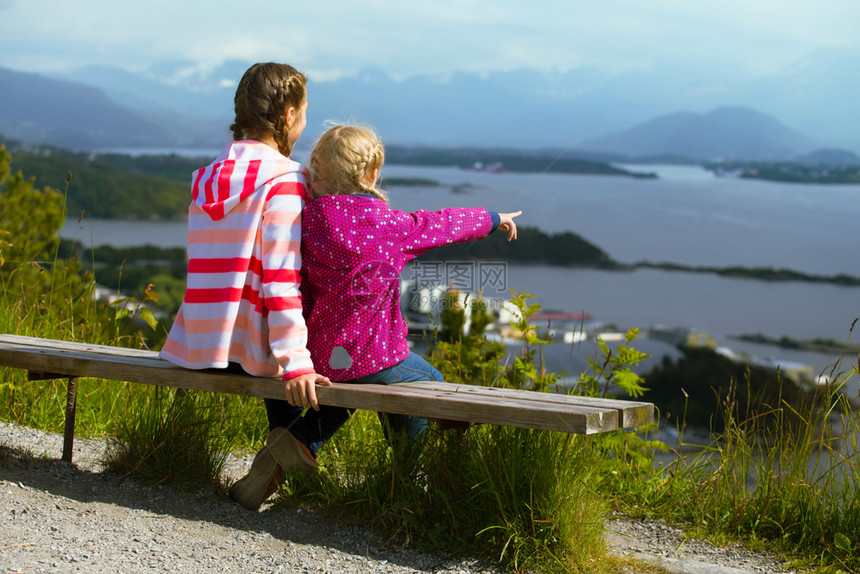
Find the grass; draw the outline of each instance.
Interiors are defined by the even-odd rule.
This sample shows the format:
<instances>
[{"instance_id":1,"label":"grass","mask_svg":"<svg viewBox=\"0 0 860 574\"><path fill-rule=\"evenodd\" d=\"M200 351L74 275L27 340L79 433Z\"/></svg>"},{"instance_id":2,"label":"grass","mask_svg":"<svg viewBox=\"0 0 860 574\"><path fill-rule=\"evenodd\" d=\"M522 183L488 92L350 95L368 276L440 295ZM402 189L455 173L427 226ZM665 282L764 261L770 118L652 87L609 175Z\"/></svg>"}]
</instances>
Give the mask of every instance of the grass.
<instances>
[{"instance_id":1,"label":"grass","mask_svg":"<svg viewBox=\"0 0 860 574\"><path fill-rule=\"evenodd\" d=\"M824 572L860 572L860 462L857 449L860 436L860 414L843 392L846 383L858 375L858 366L850 365L848 369L835 377L836 383L821 389L817 401L803 409L794 408L778 398L772 405L762 404L756 412L742 413L737 410L737 397L731 393L721 402L720 411L726 429L705 445L694 445L684 442L682 429L681 447L698 447L693 453L680 455L667 467L640 474L623 477L609 486L621 508L632 514L661 517L688 526L695 534L723 540L741 540L753 545L776 549Z\"/></svg>"},{"instance_id":2,"label":"grass","mask_svg":"<svg viewBox=\"0 0 860 574\"><path fill-rule=\"evenodd\" d=\"M370 515L374 526L399 542L438 552L478 555L520 569L532 568L580 572L595 571L587 565L606 564L602 538L605 503L589 485L596 454L588 437L481 425L465 433L431 432L419 460L404 455L404 450L387 442L373 413L359 413L323 452L327 470L311 481L295 480L283 491L295 500L314 501L323 511L365 523ZM260 446L267 424L259 400L83 378L79 383L77 434L109 436L105 466L123 476L132 475L149 483L170 483L179 488L194 489L218 481L225 456L231 449ZM46 306L21 315L8 295L0 307L0 328L11 333L112 344L134 344L138 339L121 334L109 309L95 309L86 318L90 324L102 323L103 328L89 331L63 313L77 305ZM65 391L64 381L26 383L22 372L4 368L0 388L0 418L56 432L61 430ZM64 299L54 292L55 302Z\"/></svg>"},{"instance_id":3,"label":"grass","mask_svg":"<svg viewBox=\"0 0 860 574\"><path fill-rule=\"evenodd\" d=\"M490 425L477 425L464 432L430 429L419 462L386 442L374 414L358 412L319 457L325 470L312 479L292 479L281 492L279 504L308 505L339 519L371 526L387 534L391 543L408 544L426 552L476 556L523 571L597 572L614 561L608 559L602 542L606 504L591 486L596 454L591 437Z\"/></svg>"},{"instance_id":4,"label":"grass","mask_svg":"<svg viewBox=\"0 0 860 574\"><path fill-rule=\"evenodd\" d=\"M193 489L209 482L219 485L224 462L234 443L234 436L223 431L219 423L224 417L223 402L216 396L206 393L195 393L174 389L156 388L154 393L135 393L134 385L129 385L129 400L125 401L121 412L110 421L108 448L103 460L106 469L124 476L133 475L149 483L171 482L181 489Z\"/></svg>"},{"instance_id":5,"label":"grass","mask_svg":"<svg viewBox=\"0 0 860 574\"><path fill-rule=\"evenodd\" d=\"M383 437L375 415L359 412L322 452L326 470L313 480L293 480L282 492L283 504L311 504L335 516L371 524L397 541L430 551L478 555L518 571L580 572L615 571L620 562L606 556L601 537L607 509L619 508L633 515L658 517L687 526L697 533L778 549L826 572L859 572L858 535L860 528L857 446L860 416L839 391L849 378L858 376L853 364L822 397L820 405L805 412L786 408L785 404L766 405L752 418L736 411L731 395L720 403L726 429L696 453L682 455L665 468L653 465L654 436L622 432L592 437L481 425L462 433L432 431L417 468L408 468ZM267 425L259 400L84 379L79 384L78 434L111 436L111 469L152 482L172 482L183 488L195 488L217 479L226 451L260 446ZM0 418L56 432L61 429L66 384L62 381L28 383L21 372L4 368L0 385ZM6 332L67 339L70 331L43 311L22 311L13 304L0 308L0 327Z\"/></svg>"},{"instance_id":6,"label":"grass","mask_svg":"<svg viewBox=\"0 0 860 574\"><path fill-rule=\"evenodd\" d=\"M665 468L653 465L655 435L619 432L589 437L480 424L464 433L431 431L418 465L387 443L373 413L358 413L322 452L326 470L312 480L292 480L281 492L281 504L309 504L340 519L371 525L397 542L429 551L482 556L517 571L576 572L615 572L623 563L606 555L601 536L608 509L618 508L632 515L658 517L687 526L696 534L778 549L826 572L860 572L857 533L860 529L857 447L860 416L839 390L858 371L852 364L821 397L819 403L803 412L776 400L751 415L737 410L737 389L720 403L725 430L693 454L683 454ZM78 434L111 436L107 466L123 475L131 474L147 482L168 482L189 490L217 481L227 452L234 449L256 449L263 441L267 422L258 399L163 389L82 378L79 384ZM6 299L0 310L0 327L5 332L54 338L89 337L89 341L117 344L117 332L110 316L81 316L103 327L95 330L67 316L76 303L54 293L54 305L22 306ZM0 385L0 418L56 432L63 427L64 381L26 383L22 372L4 368Z\"/></svg>"}]
</instances>

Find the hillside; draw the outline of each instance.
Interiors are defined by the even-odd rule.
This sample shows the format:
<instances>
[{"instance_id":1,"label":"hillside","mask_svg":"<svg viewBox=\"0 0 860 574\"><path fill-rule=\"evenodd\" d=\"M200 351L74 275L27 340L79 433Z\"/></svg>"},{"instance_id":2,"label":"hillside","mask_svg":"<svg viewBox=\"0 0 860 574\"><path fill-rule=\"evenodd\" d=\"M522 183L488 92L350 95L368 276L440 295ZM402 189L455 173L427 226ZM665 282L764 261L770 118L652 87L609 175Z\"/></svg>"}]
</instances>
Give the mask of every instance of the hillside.
<instances>
[{"instance_id":1,"label":"hillside","mask_svg":"<svg viewBox=\"0 0 860 574\"><path fill-rule=\"evenodd\" d=\"M749 161L774 160L789 160L815 147L813 139L789 129L771 116L747 108L718 108L706 114L682 112L658 117L627 130L605 137L585 142L583 148L600 152L621 154L636 158L679 157L697 161L719 159L741 159Z\"/></svg>"},{"instance_id":2,"label":"hillside","mask_svg":"<svg viewBox=\"0 0 860 574\"><path fill-rule=\"evenodd\" d=\"M17 72L0 68L0 84L3 88L0 92L0 134L29 143L47 143L79 149L91 146L132 145L147 145L155 140L168 141L168 133L160 127L111 101L103 92L77 83L49 79L42 76Z\"/></svg>"},{"instance_id":3,"label":"hillside","mask_svg":"<svg viewBox=\"0 0 860 574\"><path fill-rule=\"evenodd\" d=\"M49 186L66 192L66 212L75 217L82 212L96 218L137 219L182 219L187 215L188 191L191 171L202 165L202 161L174 156L143 156L134 158L115 154L97 155L84 152L76 152L54 147L33 148L5 139L0 133L0 144L5 145L12 155L12 169L34 178L38 187ZM65 182L71 173L67 187Z\"/></svg>"},{"instance_id":4,"label":"hillside","mask_svg":"<svg viewBox=\"0 0 860 574\"><path fill-rule=\"evenodd\" d=\"M116 219L180 219L186 216L190 179L193 171L211 161L211 157L183 157L175 154L133 156L114 153L75 152L55 146L27 146L0 135L0 144L4 143L13 156L13 168L36 178L37 184L64 190L68 173L72 174L67 193L67 210L71 215L84 211L93 217ZM470 149L451 150L402 148L393 145L387 151L387 161L392 164L472 166L475 161L502 162L507 171L545 171L644 178L655 177L650 173L638 173L616 168L604 162L569 159L553 159L543 155L518 154L514 152ZM436 185L434 180L404 178L390 181L391 185Z\"/></svg>"},{"instance_id":5,"label":"hillside","mask_svg":"<svg viewBox=\"0 0 860 574\"><path fill-rule=\"evenodd\" d=\"M227 139L226 126L202 120L165 108L154 107L145 111L135 111L108 97L104 91L77 82L62 80L0 68L0 133L9 138L32 144L46 144L74 149L91 149L111 147L173 147L192 146L213 147Z\"/></svg>"}]
</instances>

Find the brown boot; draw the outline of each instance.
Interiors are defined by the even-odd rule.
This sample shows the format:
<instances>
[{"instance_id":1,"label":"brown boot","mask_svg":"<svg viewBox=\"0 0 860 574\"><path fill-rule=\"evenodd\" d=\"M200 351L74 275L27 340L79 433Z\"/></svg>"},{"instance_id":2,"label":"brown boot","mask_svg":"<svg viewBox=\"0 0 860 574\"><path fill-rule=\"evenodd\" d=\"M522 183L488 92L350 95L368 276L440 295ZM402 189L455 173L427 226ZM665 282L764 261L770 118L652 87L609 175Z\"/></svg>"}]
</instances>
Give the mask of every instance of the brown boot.
<instances>
[{"instance_id":1,"label":"brown boot","mask_svg":"<svg viewBox=\"0 0 860 574\"><path fill-rule=\"evenodd\" d=\"M249 510L257 511L264 501L277 492L279 479L283 477L283 473L267 444L256 454L250 470L247 474L231 486L228 494L233 500Z\"/></svg>"},{"instance_id":2,"label":"brown boot","mask_svg":"<svg viewBox=\"0 0 860 574\"><path fill-rule=\"evenodd\" d=\"M272 430L269 435L267 443L268 448L282 470L288 474L294 471L298 471L305 475L309 475L316 471L319 466L307 447L295 438L287 429L278 427Z\"/></svg>"}]
</instances>

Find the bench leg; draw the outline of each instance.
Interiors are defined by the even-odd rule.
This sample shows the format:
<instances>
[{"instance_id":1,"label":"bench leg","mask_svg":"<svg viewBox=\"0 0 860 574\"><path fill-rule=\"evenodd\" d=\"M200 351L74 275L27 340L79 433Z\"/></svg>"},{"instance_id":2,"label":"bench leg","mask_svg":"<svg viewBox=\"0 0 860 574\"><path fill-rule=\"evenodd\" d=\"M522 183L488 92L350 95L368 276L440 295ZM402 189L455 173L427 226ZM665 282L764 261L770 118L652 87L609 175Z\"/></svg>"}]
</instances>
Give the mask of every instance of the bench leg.
<instances>
[{"instance_id":1,"label":"bench leg","mask_svg":"<svg viewBox=\"0 0 860 574\"><path fill-rule=\"evenodd\" d=\"M77 377L69 377L68 380L64 435L64 443L62 460L68 462L72 462L75 421L76 405L77 383Z\"/></svg>"}]
</instances>

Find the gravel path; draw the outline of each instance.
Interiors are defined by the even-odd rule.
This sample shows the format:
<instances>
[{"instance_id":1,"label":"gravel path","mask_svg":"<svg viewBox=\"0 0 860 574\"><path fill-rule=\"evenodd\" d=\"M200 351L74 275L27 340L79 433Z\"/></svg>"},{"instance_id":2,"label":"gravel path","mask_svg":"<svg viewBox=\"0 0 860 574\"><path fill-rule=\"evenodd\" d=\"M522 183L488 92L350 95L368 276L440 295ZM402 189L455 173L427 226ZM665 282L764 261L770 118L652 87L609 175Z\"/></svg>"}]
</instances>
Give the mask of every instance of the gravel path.
<instances>
[{"instance_id":1,"label":"gravel path","mask_svg":"<svg viewBox=\"0 0 860 574\"><path fill-rule=\"evenodd\" d=\"M283 508L270 512L251 513L210 491L183 494L165 486L148 486L101 472L98 460L104 449L104 442L76 439L73 465L59 461L63 437L0 422L0 573L35 572L104 572L139 573L147 572L292 573L456 573L497 572L493 566L469 560L456 560L383 545L371 532L355 527L336 526L313 512ZM675 573L758 573L789 574L774 557L748 551L740 547L716 548L702 541L684 540L683 532L659 522L643 522L615 516L608 525L607 542L611 552L632 556ZM229 476L241 476L250 465L250 457L229 459L224 472Z\"/></svg>"}]
</instances>

